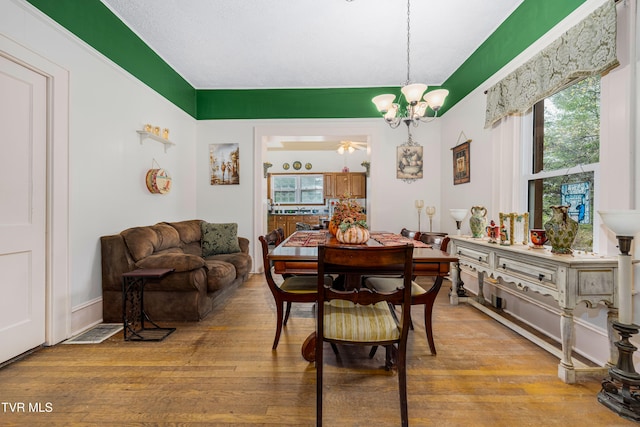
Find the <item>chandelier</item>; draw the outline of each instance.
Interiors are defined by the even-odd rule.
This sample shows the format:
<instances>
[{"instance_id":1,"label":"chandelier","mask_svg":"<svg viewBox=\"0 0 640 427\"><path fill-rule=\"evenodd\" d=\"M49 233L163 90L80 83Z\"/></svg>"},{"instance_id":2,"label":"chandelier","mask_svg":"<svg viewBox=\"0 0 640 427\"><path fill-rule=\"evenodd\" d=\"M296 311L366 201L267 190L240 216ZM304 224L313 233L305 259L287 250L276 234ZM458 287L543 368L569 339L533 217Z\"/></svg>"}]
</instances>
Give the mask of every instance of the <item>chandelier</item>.
<instances>
[{"instance_id":1,"label":"chandelier","mask_svg":"<svg viewBox=\"0 0 640 427\"><path fill-rule=\"evenodd\" d=\"M399 103L394 103L396 96L393 94L383 94L375 97L371 100L376 106L379 112L382 113L384 120L393 128L397 128L403 121L408 127L410 123L417 127L420 122L429 122L435 118L445 99L449 92L447 89L439 89L431 91L425 94L428 87L426 84L418 83L411 83L410 76L410 0L407 0L407 79L401 90L406 102L406 109L402 111ZM434 113L434 117L429 117L425 115L429 107Z\"/></svg>"}]
</instances>

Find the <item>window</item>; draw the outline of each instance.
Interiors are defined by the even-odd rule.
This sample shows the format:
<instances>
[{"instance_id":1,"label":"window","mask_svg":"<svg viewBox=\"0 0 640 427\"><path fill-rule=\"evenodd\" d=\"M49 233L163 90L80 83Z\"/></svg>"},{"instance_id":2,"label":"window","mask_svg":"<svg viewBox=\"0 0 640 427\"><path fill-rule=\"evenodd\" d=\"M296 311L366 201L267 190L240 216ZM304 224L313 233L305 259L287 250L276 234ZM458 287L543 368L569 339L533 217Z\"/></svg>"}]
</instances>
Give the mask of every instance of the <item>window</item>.
<instances>
[{"instance_id":1,"label":"window","mask_svg":"<svg viewBox=\"0 0 640 427\"><path fill-rule=\"evenodd\" d=\"M271 198L273 203L284 204L324 204L323 185L323 175L319 174L271 174Z\"/></svg>"},{"instance_id":2,"label":"window","mask_svg":"<svg viewBox=\"0 0 640 427\"><path fill-rule=\"evenodd\" d=\"M536 104L533 110L533 153L531 173L528 177L529 193L529 210L533 223L532 228L541 228L551 217L550 205L569 205L569 215L579 223L579 229L573 249L591 251L593 246L594 186L597 177L599 157L600 107L600 77L594 76L583 80L568 87Z\"/></svg>"}]
</instances>

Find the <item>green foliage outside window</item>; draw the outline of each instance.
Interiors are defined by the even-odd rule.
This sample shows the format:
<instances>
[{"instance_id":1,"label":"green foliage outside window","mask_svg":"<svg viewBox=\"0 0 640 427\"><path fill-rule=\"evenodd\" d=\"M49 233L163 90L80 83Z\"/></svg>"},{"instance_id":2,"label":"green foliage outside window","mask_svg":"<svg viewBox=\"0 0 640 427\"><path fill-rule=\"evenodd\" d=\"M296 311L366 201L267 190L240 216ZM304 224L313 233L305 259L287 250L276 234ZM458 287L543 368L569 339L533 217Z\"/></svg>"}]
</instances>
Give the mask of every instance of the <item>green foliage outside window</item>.
<instances>
[{"instance_id":1,"label":"green foliage outside window","mask_svg":"<svg viewBox=\"0 0 640 427\"><path fill-rule=\"evenodd\" d=\"M531 209L535 224L543 224L551 218L551 206L561 204L561 186L564 184L588 182L590 190L589 199L589 216L584 223L579 224L578 234L572 248L579 250L591 251L593 246L594 184L594 172L580 170L585 166L599 163L600 125L600 77L594 76L583 80L566 88L544 100L544 108L543 145L534 145L534 173L556 171L556 175L530 181L531 200L540 200L540 195L535 195L536 190L541 192L541 209ZM542 149L542 160L536 164L535 158L540 155ZM578 167L572 171L568 173L569 169ZM534 114L540 114L538 109Z\"/></svg>"}]
</instances>

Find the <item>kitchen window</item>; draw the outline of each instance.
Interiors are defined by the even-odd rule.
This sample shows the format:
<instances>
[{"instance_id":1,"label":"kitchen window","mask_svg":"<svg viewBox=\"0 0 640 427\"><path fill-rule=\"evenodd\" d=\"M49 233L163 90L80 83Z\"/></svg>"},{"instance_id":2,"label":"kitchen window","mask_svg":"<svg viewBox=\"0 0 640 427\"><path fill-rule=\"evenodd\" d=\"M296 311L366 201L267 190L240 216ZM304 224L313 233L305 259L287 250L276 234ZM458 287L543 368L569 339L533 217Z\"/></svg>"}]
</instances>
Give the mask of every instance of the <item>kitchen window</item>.
<instances>
[{"instance_id":1,"label":"kitchen window","mask_svg":"<svg viewBox=\"0 0 640 427\"><path fill-rule=\"evenodd\" d=\"M270 196L273 203L282 204L302 204L306 205L319 204L324 204L323 187L324 178L322 174L270 174Z\"/></svg>"}]
</instances>

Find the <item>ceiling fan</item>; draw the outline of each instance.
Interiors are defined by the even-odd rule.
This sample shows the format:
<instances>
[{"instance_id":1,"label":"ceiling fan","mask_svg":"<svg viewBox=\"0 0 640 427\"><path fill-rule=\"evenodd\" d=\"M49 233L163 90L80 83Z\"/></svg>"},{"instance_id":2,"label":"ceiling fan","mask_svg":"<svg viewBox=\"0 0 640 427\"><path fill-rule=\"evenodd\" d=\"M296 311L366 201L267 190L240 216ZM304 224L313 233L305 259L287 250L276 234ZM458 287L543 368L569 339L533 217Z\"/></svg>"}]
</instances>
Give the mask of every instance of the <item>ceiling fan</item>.
<instances>
[{"instance_id":1,"label":"ceiling fan","mask_svg":"<svg viewBox=\"0 0 640 427\"><path fill-rule=\"evenodd\" d=\"M341 141L337 150L338 154L344 154L345 152L352 153L356 150L361 150L366 148L367 144L364 142L360 142L345 140Z\"/></svg>"}]
</instances>

